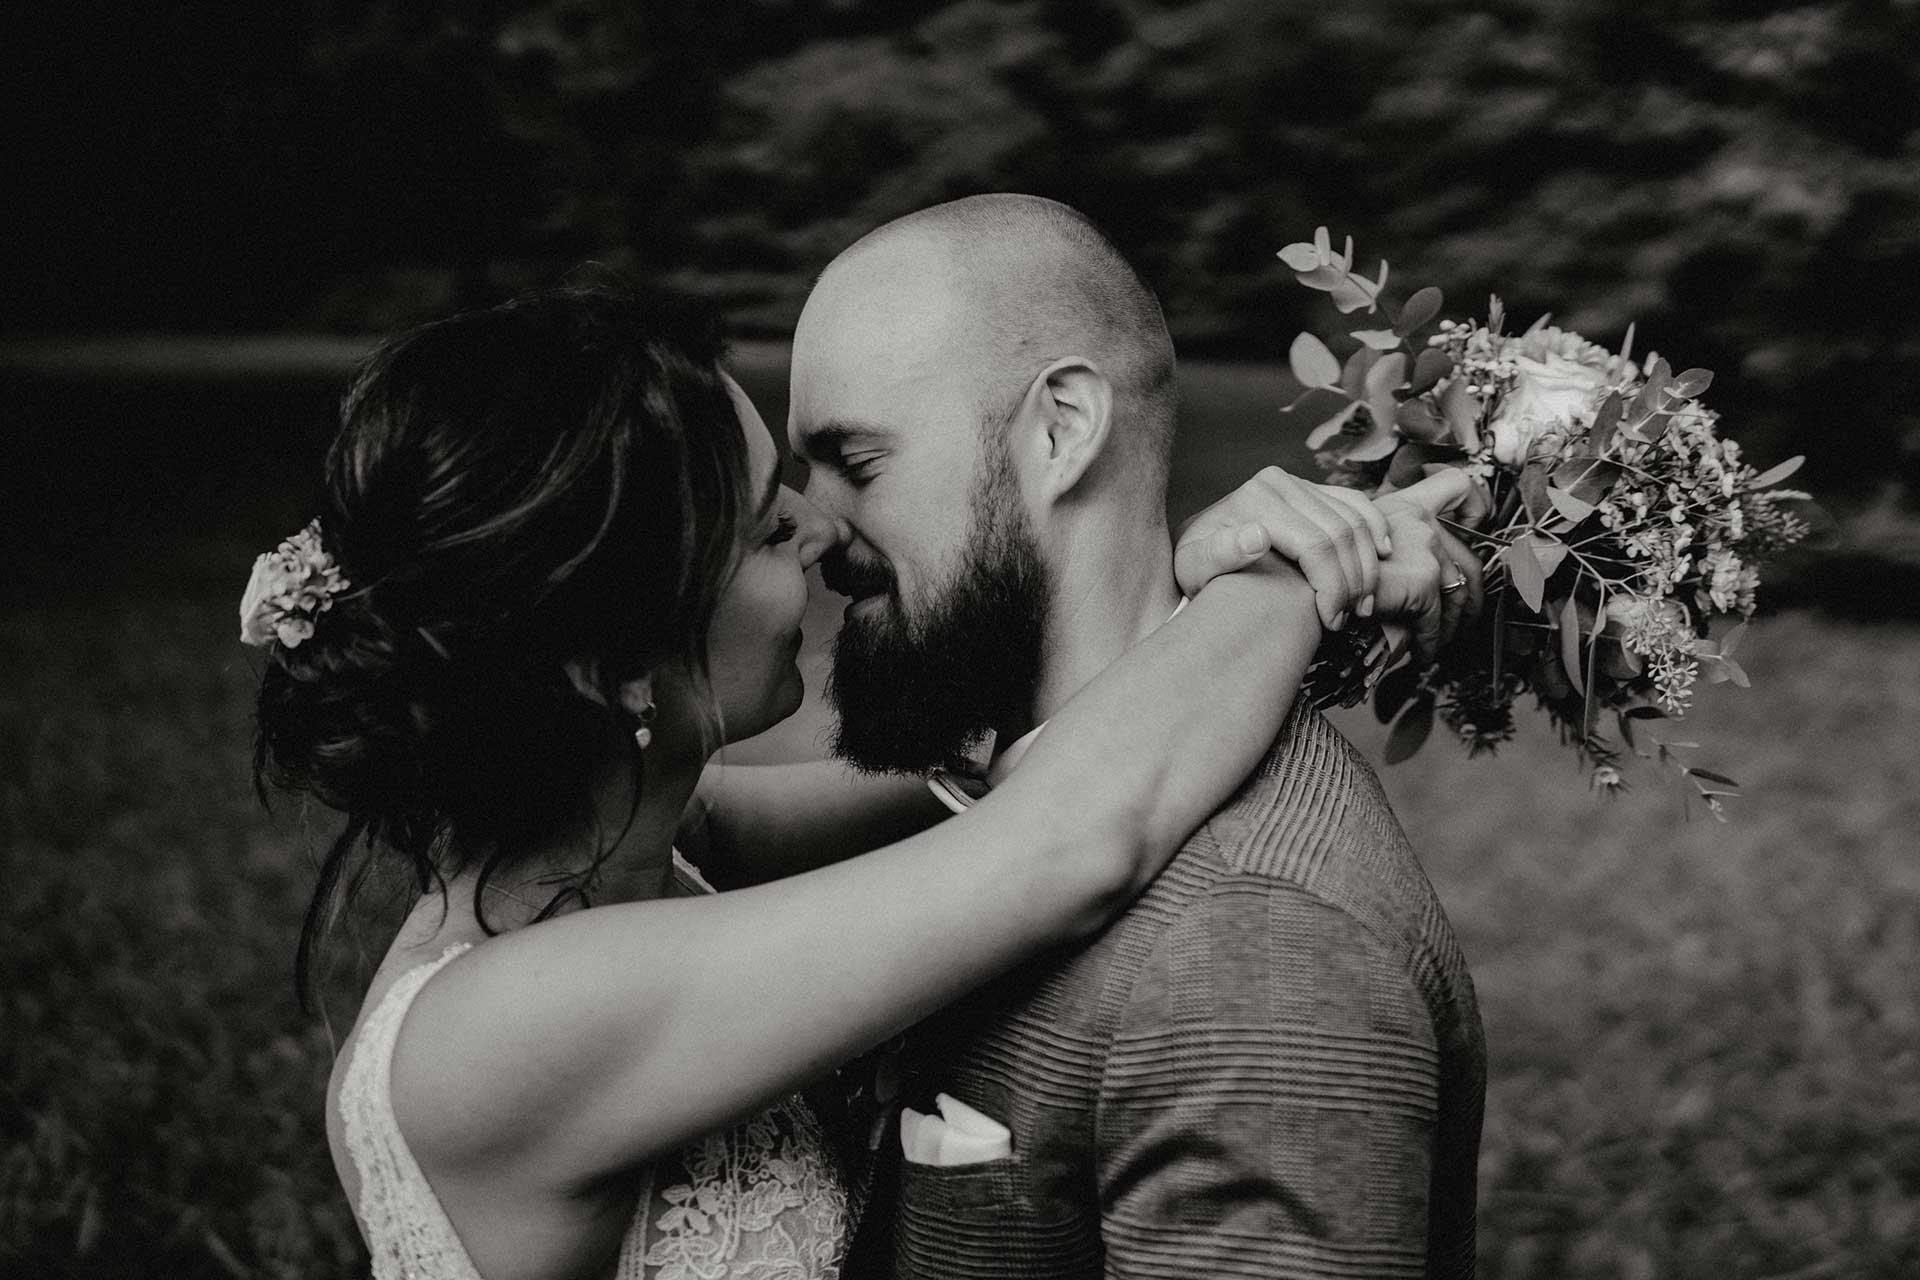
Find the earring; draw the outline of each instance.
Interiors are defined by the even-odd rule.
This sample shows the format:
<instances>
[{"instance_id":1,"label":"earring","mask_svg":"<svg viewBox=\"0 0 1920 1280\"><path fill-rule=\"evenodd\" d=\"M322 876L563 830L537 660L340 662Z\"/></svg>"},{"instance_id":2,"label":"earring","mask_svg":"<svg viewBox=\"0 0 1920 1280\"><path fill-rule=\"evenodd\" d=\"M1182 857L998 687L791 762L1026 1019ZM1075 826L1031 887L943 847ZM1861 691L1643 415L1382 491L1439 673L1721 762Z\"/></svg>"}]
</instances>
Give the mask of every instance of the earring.
<instances>
[{"instance_id":1,"label":"earring","mask_svg":"<svg viewBox=\"0 0 1920 1280\"><path fill-rule=\"evenodd\" d=\"M633 735L637 749L643 753L653 741L653 725L657 717L657 708L653 695L651 678L650 674L623 683L619 691L619 704L638 723Z\"/></svg>"}]
</instances>

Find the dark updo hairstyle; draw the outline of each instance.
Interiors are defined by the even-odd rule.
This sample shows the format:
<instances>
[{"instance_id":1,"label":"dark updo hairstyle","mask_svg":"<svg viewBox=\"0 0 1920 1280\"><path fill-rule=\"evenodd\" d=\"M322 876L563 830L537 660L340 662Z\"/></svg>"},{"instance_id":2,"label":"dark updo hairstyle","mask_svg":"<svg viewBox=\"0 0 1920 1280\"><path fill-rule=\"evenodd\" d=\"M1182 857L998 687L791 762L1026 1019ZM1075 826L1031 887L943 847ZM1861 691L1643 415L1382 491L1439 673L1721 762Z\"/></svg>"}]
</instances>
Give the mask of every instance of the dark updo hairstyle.
<instances>
[{"instance_id":1,"label":"dark updo hairstyle","mask_svg":"<svg viewBox=\"0 0 1920 1280\"><path fill-rule=\"evenodd\" d=\"M389 341L370 357L342 401L342 426L327 456L321 538L351 585L298 647L272 644L257 698L255 785L309 795L347 816L323 863L300 937L295 984L306 1001L317 942L381 849L402 855L420 894L477 864L481 889L497 870L556 838L593 830L592 786L622 725L617 687L666 660L703 670L707 626L734 567L747 506L747 443L719 366L724 352L716 326L680 307L600 287L547 293L423 326ZM554 894L543 915L585 890L577 883ZM358 847L368 856L345 876Z\"/></svg>"}]
</instances>

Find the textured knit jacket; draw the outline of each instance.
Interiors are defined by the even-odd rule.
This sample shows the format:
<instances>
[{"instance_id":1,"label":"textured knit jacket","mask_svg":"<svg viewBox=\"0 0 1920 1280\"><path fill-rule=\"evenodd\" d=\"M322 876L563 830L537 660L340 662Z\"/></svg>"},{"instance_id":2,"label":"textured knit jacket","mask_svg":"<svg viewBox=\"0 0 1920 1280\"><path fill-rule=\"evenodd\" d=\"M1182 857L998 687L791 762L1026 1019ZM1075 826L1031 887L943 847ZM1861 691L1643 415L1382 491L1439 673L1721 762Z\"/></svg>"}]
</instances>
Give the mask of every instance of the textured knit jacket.
<instances>
[{"instance_id":1,"label":"textured knit jacket","mask_svg":"<svg viewBox=\"0 0 1920 1280\"><path fill-rule=\"evenodd\" d=\"M1012 1130L1013 1156L951 1169L890 1162L848 1274L891 1274L902 1279L1132 1277L1460 1277L1474 1271L1475 1182L1485 1077L1482 1032L1471 981L1448 922L1370 767L1319 714L1296 710L1253 777L1193 836L1147 893L1089 946L1038 961L940 1015L910 1037L908 1102L926 1111L942 1091L999 1119Z\"/></svg>"}]
</instances>

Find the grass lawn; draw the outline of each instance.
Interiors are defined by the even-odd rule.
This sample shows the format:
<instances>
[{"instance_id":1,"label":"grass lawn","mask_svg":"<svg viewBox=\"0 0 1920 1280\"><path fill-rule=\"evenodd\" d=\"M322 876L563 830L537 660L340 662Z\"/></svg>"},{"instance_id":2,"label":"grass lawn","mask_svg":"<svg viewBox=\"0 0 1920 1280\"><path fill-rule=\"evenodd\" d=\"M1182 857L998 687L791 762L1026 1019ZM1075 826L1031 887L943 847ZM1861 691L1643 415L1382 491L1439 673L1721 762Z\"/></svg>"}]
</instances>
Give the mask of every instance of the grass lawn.
<instances>
[{"instance_id":1,"label":"grass lawn","mask_svg":"<svg viewBox=\"0 0 1920 1280\"><path fill-rule=\"evenodd\" d=\"M1623 799L1596 799L1547 732L1528 733L1495 760L1470 760L1441 740L1384 776L1468 951L1481 996L1493 1064L1482 1169L1482 1274L1491 1277L1888 1277L1920 1274L1920 751L1920 629L1849 624L1793 613L1758 627L1745 653L1755 690L1713 689L1685 735L1708 743L1699 760L1748 784L1729 824L1680 820L1679 793L1643 766ZM58 529L29 575L36 590L0 615L0 1274L330 1277L364 1272L365 1262L325 1154L318 1104L332 1055L327 1028L300 1015L289 991L292 943L309 881L308 849L332 826L259 811L246 780L253 654L234 643L234 607L249 555L298 523L285 466L267 452L205 448L189 479L160 484L172 497L130 510L123 482L90 530ZM1342 714L1341 725L1376 759L1384 733L1365 712ZM811 742L807 723L755 749L778 754ZM330 1001L337 1027L354 1012L350 975ZM221 411L242 419L259 406L237 401Z\"/></svg>"}]
</instances>

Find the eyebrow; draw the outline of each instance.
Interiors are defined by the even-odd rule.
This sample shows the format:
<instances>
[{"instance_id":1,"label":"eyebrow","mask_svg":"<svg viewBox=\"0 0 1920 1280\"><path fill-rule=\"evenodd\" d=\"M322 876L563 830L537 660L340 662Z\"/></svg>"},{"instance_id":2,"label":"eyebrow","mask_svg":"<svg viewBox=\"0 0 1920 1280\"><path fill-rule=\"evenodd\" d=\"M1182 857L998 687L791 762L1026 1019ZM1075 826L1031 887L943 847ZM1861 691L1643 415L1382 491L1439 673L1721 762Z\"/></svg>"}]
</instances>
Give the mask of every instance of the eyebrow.
<instances>
[{"instance_id":1,"label":"eyebrow","mask_svg":"<svg viewBox=\"0 0 1920 1280\"><path fill-rule=\"evenodd\" d=\"M807 433L803 447L791 451L794 459L804 465L818 461L830 461L839 456L851 440L870 439L887 435L886 429L875 424L844 420L832 420Z\"/></svg>"}]
</instances>

